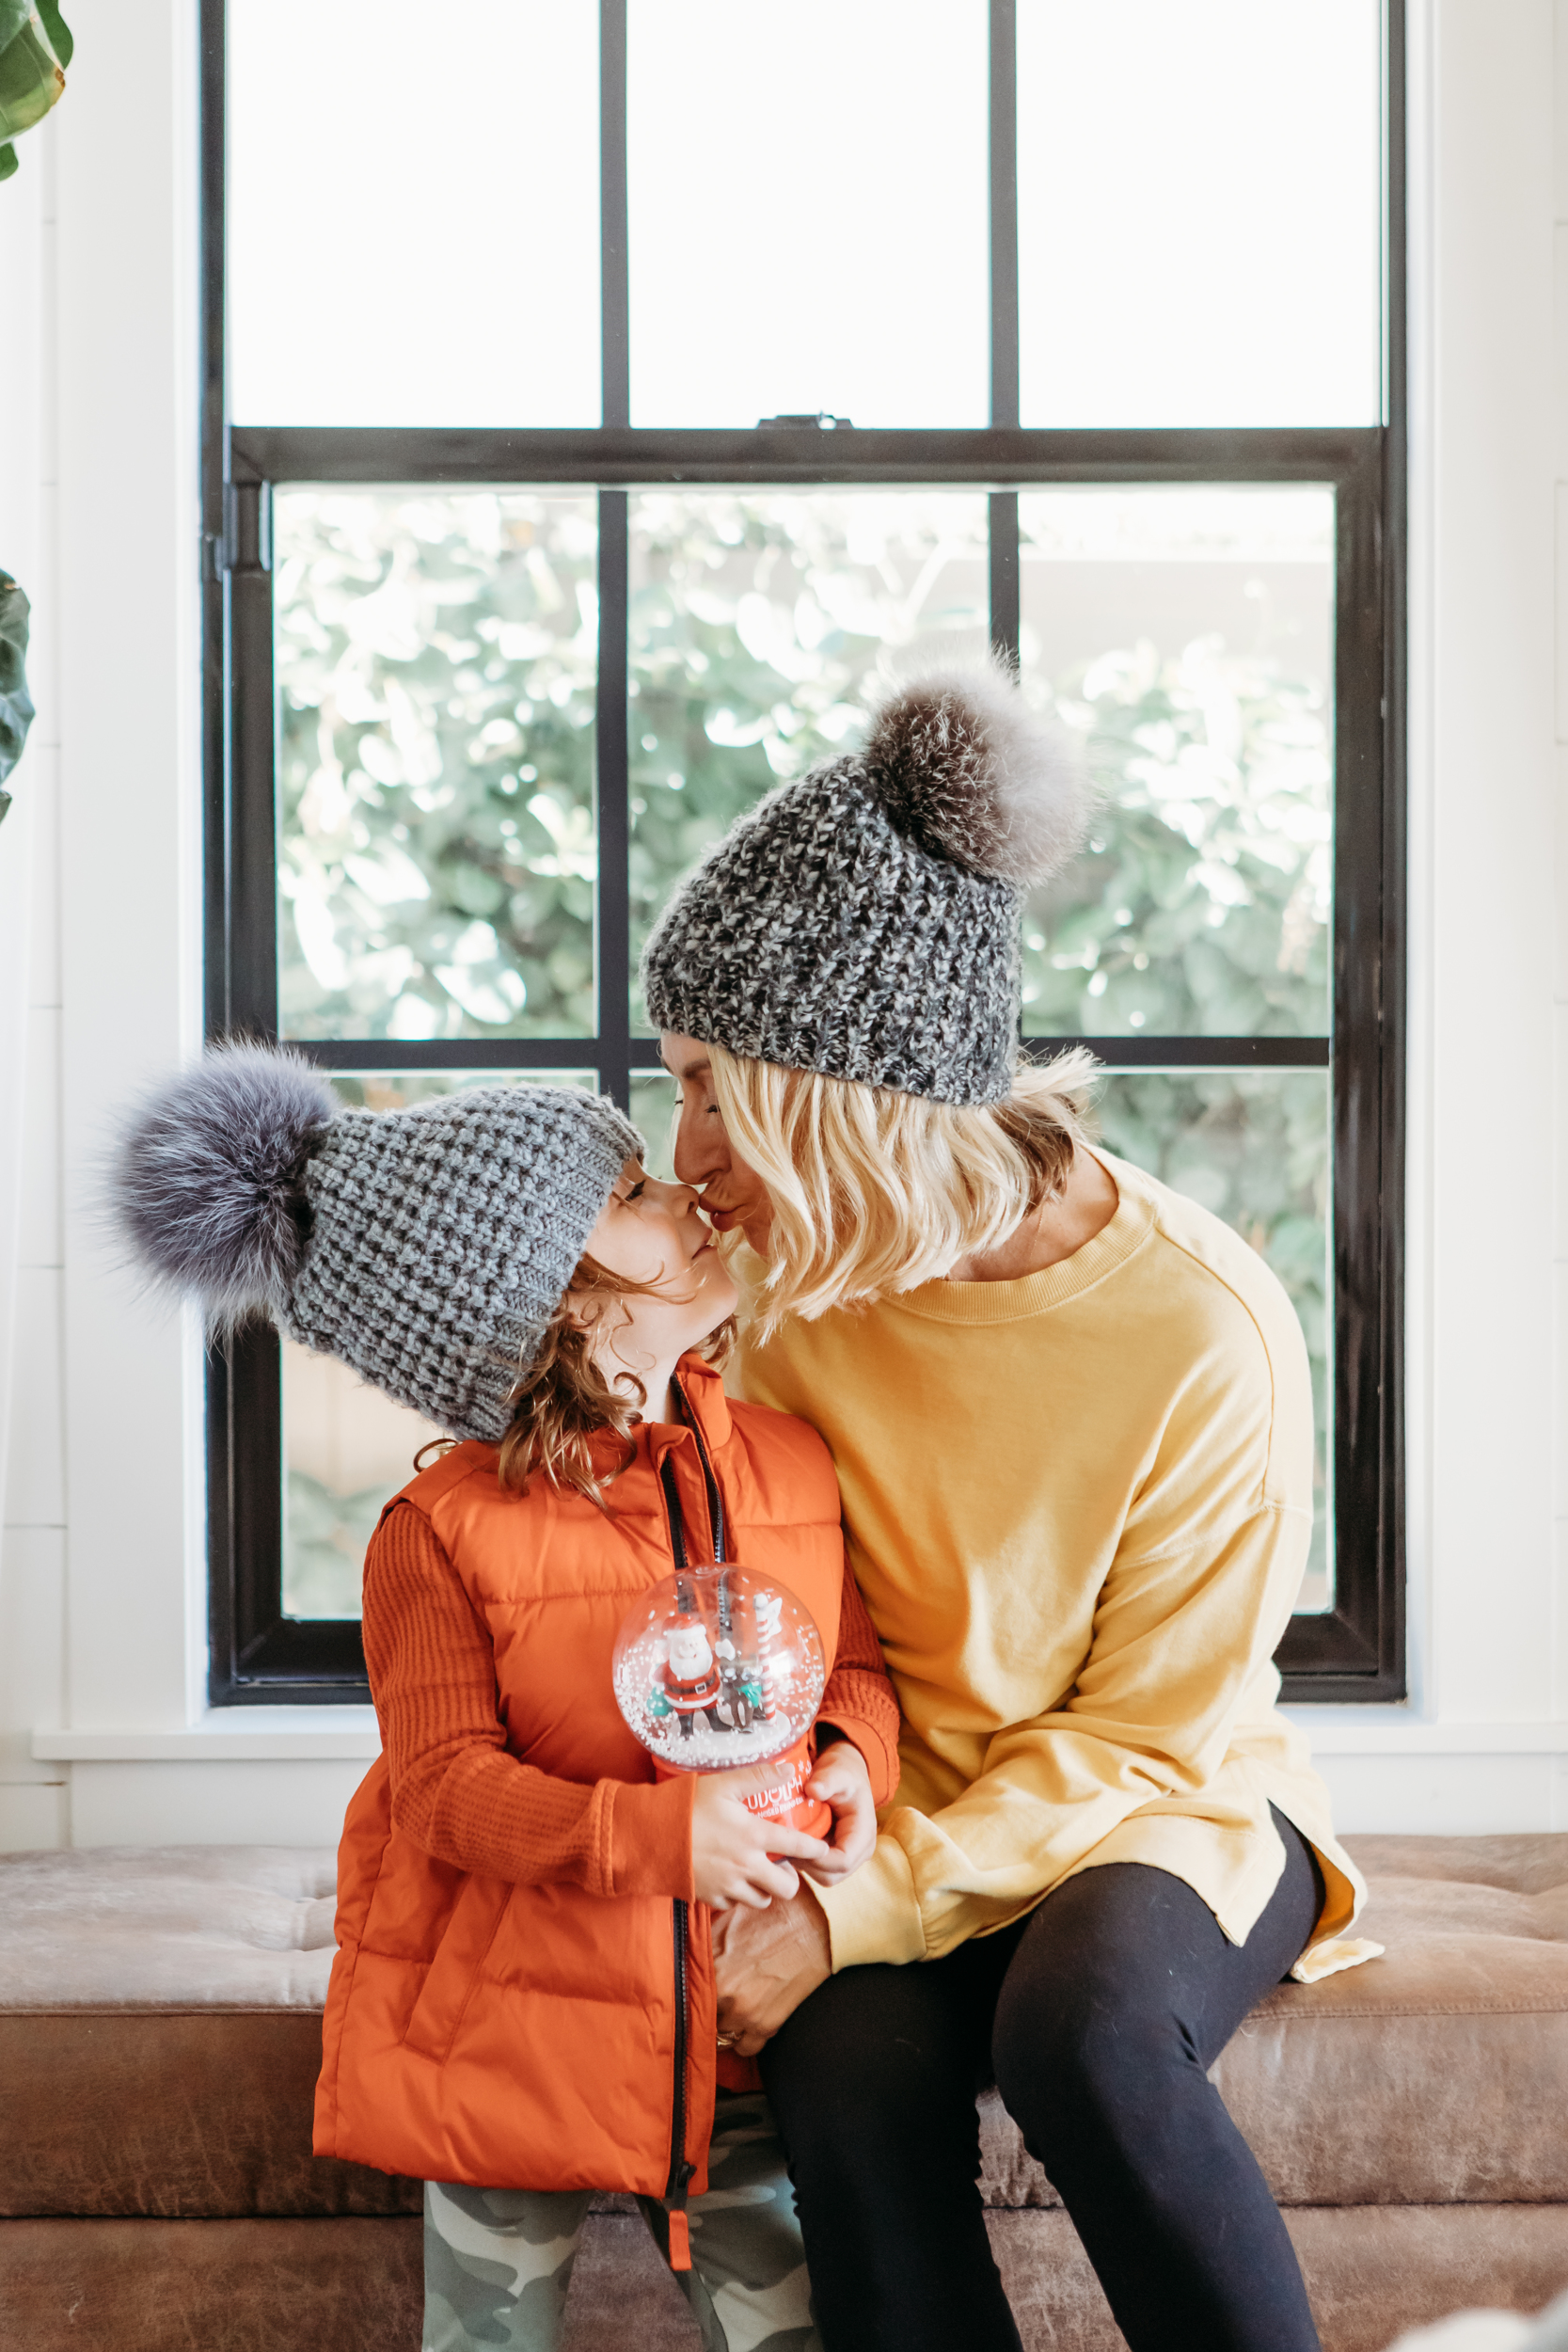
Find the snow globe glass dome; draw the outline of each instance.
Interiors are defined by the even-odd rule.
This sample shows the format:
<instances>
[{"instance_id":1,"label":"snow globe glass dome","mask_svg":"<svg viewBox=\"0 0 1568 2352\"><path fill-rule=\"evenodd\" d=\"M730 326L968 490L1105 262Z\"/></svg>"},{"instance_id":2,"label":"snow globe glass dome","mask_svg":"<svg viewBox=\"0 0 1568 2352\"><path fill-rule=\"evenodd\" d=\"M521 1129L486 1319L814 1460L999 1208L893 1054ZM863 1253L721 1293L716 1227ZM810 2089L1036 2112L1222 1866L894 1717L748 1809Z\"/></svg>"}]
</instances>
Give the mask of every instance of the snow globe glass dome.
<instances>
[{"instance_id":1,"label":"snow globe glass dome","mask_svg":"<svg viewBox=\"0 0 1568 2352\"><path fill-rule=\"evenodd\" d=\"M698 1569L680 1568L641 1594L623 1620L613 1652L613 1685L619 1708L634 1735L654 1757L661 1777L677 1771L717 1772L783 1760L776 1795L791 1794L787 1807L766 1802L754 1807L775 1818L799 1818L799 1791L811 1769L807 1739L825 1688L826 1664L821 1638L810 1613L783 1582L736 1565Z\"/></svg>"}]
</instances>

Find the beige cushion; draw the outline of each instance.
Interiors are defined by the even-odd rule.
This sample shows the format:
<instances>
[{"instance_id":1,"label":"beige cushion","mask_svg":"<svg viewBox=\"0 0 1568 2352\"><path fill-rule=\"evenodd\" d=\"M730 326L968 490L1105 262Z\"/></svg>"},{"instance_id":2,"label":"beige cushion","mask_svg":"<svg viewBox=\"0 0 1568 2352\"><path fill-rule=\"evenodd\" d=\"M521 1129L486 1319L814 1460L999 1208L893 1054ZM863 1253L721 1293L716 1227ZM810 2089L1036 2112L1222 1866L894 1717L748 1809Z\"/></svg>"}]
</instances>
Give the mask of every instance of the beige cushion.
<instances>
[{"instance_id":1,"label":"beige cushion","mask_svg":"<svg viewBox=\"0 0 1568 2352\"><path fill-rule=\"evenodd\" d=\"M38 1851L0 1857L0 2009L168 2008L322 2009L333 1953L337 1853L332 1848L191 1846Z\"/></svg>"}]
</instances>

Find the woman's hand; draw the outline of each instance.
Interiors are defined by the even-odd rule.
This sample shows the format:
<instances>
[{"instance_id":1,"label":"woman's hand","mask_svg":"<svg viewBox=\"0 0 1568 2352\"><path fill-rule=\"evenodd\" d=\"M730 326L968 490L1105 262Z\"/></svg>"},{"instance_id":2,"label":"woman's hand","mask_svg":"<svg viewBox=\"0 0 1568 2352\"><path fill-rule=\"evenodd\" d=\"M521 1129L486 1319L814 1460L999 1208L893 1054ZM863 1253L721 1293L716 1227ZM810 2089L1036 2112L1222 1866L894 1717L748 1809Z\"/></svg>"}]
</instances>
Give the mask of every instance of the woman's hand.
<instances>
[{"instance_id":1,"label":"woman's hand","mask_svg":"<svg viewBox=\"0 0 1568 2352\"><path fill-rule=\"evenodd\" d=\"M827 1875L834 1874L835 1857L824 1841L747 1809L745 1794L774 1785L768 1768L755 1766L732 1772L699 1775L694 1794L691 1835L694 1892L698 1900L722 1914L735 1905L764 1912L776 1896L786 1902L797 1892L799 1881L789 1856Z\"/></svg>"},{"instance_id":2,"label":"woman's hand","mask_svg":"<svg viewBox=\"0 0 1568 2352\"><path fill-rule=\"evenodd\" d=\"M822 1749L803 1792L830 1804L834 1819L828 1861L802 1865L805 1876L825 1886L847 1877L869 1858L877 1840L876 1810L867 1766L858 1747L842 1735Z\"/></svg>"},{"instance_id":3,"label":"woman's hand","mask_svg":"<svg viewBox=\"0 0 1568 2352\"><path fill-rule=\"evenodd\" d=\"M752 2057L816 1987L832 1974L832 1953L826 1916L808 1888L802 1887L793 1899L777 1904L766 1913L733 1911L714 1919L712 1933L718 2000L718 2026L721 2038L740 2056Z\"/></svg>"}]
</instances>

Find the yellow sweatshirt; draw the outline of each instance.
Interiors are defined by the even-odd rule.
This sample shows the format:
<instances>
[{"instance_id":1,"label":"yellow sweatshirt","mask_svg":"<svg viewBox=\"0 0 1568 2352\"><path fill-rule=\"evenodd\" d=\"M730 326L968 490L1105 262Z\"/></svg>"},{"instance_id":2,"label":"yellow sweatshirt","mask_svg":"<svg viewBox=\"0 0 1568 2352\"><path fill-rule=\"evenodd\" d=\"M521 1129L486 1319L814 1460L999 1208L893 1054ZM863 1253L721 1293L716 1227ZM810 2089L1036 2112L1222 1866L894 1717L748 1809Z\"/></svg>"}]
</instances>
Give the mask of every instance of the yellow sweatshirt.
<instances>
[{"instance_id":1,"label":"yellow sweatshirt","mask_svg":"<svg viewBox=\"0 0 1568 2352\"><path fill-rule=\"evenodd\" d=\"M876 1623L902 1707L901 1776L871 1860L850 1879L822 1892L835 1966L932 1958L1018 1917L1081 1867L1132 1860L1167 1869L1204 1898L1230 1941L1244 1942L1284 1867L1271 1801L1317 1850L1328 1893L1315 1946L1351 1922L1364 1889L1331 1831L1328 1799L1301 1734L1275 1711L1279 1683L1272 1660L1301 1582L1311 1525L1312 1413L1306 1347L1287 1295L1262 1261L1221 1220L1132 1167L1101 1153L1121 1196L1110 1224L1067 1261L1015 1282L932 1282L869 1310L791 1322L768 1344L743 1343L737 1376L745 1395L802 1416L825 1437L839 1472L852 1566ZM1321 1954L1322 1971L1363 1954L1354 1946Z\"/></svg>"}]
</instances>

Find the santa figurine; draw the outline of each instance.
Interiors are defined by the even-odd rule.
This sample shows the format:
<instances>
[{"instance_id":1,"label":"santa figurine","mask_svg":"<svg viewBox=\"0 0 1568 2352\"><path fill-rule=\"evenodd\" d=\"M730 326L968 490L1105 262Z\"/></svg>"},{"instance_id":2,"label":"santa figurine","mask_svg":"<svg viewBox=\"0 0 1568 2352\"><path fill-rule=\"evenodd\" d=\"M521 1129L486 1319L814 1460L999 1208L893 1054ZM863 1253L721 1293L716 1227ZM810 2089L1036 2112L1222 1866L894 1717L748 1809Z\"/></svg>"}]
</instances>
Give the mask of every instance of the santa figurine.
<instances>
[{"instance_id":1,"label":"santa figurine","mask_svg":"<svg viewBox=\"0 0 1568 2352\"><path fill-rule=\"evenodd\" d=\"M682 1739L692 1737L699 1718L711 1729L716 1727L713 1709L721 1692L721 1674L702 1616L697 1612L695 1593L684 1582L677 1587L676 1613L670 1621L664 1637L665 1661L649 1704L655 1716L676 1715Z\"/></svg>"}]
</instances>

